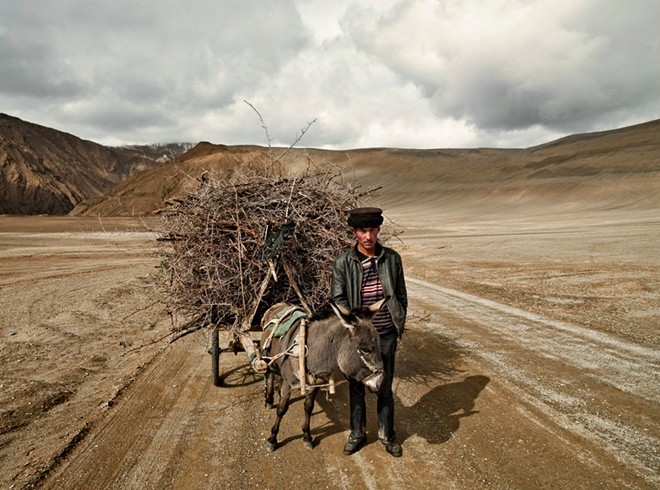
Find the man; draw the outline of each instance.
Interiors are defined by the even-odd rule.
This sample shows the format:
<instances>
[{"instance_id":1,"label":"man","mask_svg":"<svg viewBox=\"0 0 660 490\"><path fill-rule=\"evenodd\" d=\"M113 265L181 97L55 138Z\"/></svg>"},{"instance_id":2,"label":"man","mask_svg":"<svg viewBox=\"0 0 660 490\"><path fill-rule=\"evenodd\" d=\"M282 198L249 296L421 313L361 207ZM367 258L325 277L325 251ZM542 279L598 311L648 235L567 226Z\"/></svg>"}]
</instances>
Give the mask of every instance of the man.
<instances>
[{"instance_id":1,"label":"man","mask_svg":"<svg viewBox=\"0 0 660 490\"><path fill-rule=\"evenodd\" d=\"M401 446L397 443L394 428L394 400L392 390L397 340L403 333L407 310L407 295L401 259L399 254L390 248L383 246L377 241L383 219L382 210L378 208L357 208L350 212L348 222L356 239L356 244L338 256L333 264L332 296L336 303L350 309L371 305L386 296L390 296L389 301L373 319L374 324L380 335L381 354L383 359L385 379L377 398L378 432L379 439L385 446L388 453L399 458L402 454ZM366 419L365 388L363 383L349 379L351 433L344 449L345 454L350 455L359 450L366 442Z\"/></svg>"}]
</instances>

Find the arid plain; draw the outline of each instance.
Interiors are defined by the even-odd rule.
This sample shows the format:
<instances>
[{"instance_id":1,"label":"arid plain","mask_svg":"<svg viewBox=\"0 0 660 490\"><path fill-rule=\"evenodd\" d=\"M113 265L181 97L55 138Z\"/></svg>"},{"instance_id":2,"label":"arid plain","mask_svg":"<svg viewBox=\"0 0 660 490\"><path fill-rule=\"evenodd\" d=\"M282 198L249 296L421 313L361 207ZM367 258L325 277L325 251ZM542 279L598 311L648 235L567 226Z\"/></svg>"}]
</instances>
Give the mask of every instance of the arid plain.
<instances>
[{"instance_id":1,"label":"arid plain","mask_svg":"<svg viewBox=\"0 0 660 490\"><path fill-rule=\"evenodd\" d=\"M348 431L347 389L341 382L335 396L321 399L312 423L318 446L305 450L301 440L302 402L297 398L282 426L283 447L269 454L265 442L273 413L263 407L262 382L248 371L245 356L221 355L227 386L218 388L211 383L207 333L202 330L171 343L170 323L151 281L159 261L152 218L108 217L0 217L0 487L5 488L280 488L290 485L325 488L657 488L659 483L660 357L660 166L655 135L655 151L629 150L638 157L618 163L608 160L609 150L562 167L564 160L551 158L552 147L536 161L509 159L503 164L499 150L476 150L484 161L469 160L481 172L437 175L429 162L406 167L387 149L352 155L350 169L361 183L383 186L371 201L386 209L387 229L402 232L388 243L403 255L410 298L409 327L402 340L395 384L398 435L405 455L393 460L377 442L372 419L368 446L349 458L341 453ZM310 153L314 159L328 158L327 153ZM631 148L621 136L618 148ZM585 144L584 138L566 144Z\"/></svg>"}]
</instances>

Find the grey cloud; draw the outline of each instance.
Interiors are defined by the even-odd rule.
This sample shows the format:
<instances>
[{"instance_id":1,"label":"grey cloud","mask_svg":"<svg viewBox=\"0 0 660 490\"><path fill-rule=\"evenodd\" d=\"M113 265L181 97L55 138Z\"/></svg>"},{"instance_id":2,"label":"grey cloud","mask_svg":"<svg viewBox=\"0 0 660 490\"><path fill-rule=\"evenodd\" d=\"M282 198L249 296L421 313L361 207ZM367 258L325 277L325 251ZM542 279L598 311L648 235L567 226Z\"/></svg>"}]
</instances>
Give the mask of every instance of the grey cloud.
<instances>
[{"instance_id":1,"label":"grey cloud","mask_svg":"<svg viewBox=\"0 0 660 490\"><path fill-rule=\"evenodd\" d=\"M139 2L120 0L108 2L62 0L47 3L27 0L23 2L0 2L0 93L8 97L21 95L31 97L35 105L45 97L59 96L68 107L51 107L72 122L76 120L98 126L102 130L164 121L162 114L171 112L181 119L188 114L221 109L234 101L237 93L253 91L277 73L285 63L310 41L294 7L288 3L235 0L216 2L193 0L186 2L167 0ZM114 109L107 106L108 97L114 101Z\"/></svg>"},{"instance_id":2,"label":"grey cloud","mask_svg":"<svg viewBox=\"0 0 660 490\"><path fill-rule=\"evenodd\" d=\"M530 18L527 22L542 22L537 24L519 23L522 33L501 32L495 27L477 44L481 32L475 29L473 39L467 36L460 42L440 30L447 27L437 11L437 32L433 32L427 18L423 37L410 30L407 41L413 47L402 44L402 33L406 33L415 4L424 2L403 2L374 20L374 12L343 19L343 26L358 46L397 73L402 79L413 81L428 100L438 117L451 117L465 120L483 130L520 130L537 124L559 131L582 130L621 118L623 112L636 112L643 118L657 117L660 111L660 49L656 32L660 21L660 8L655 0L634 0L630 2L604 1L584 4L571 10L554 25L542 23L543 17ZM511 36L511 49L503 49L502 36ZM415 47L419 62L411 53ZM430 62L425 62L422 56L428 56Z\"/></svg>"},{"instance_id":3,"label":"grey cloud","mask_svg":"<svg viewBox=\"0 0 660 490\"><path fill-rule=\"evenodd\" d=\"M2 94L25 96L37 98L52 98L71 97L84 92L84 87L73 78L66 68L52 59L44 46L30 42L30 40L16 40L7 35L0 35L0 90Z\"/></svg>"},{"instance_id":4,"label":"grey cloud","mask_svg":"<svg viewBox=\"0 0 660 490\"><path fill-rule=\"evenodd\" d=\"M77 111L71 116L64 116L63 120L69 119L77 124L89 125L103 133L121 134L127 137L134 131L147 127L166 127L173 124L175 120L171 115L163 111L127 104L120 101L108 100L104 102L98 102L86 108Z\"/></svg>"},{"instance_id":5,"label":"grey cloud","mask_svg":"<svg viewBox=\"0 0 660 490\"><path fill-rule=\"evenodd\" d=\"M660 115L660 59L656 27L660 22L657 0L551 2L546 0L465 2L439 0L339 1L302 9L303 1L213 0L114 0L0 1L0 101L3 111L88 138L106 141L149 142L177 139L266 144L259 122L241 100L257 103L277 144L290 144L307 121L320 116L304 140L304 145L346 147L358 144L381 146L410 143L423 146L540 142L547 136L598 129L653 119ZM332 29L312 33L329 18Z\"/></svg>"}]
</instances>

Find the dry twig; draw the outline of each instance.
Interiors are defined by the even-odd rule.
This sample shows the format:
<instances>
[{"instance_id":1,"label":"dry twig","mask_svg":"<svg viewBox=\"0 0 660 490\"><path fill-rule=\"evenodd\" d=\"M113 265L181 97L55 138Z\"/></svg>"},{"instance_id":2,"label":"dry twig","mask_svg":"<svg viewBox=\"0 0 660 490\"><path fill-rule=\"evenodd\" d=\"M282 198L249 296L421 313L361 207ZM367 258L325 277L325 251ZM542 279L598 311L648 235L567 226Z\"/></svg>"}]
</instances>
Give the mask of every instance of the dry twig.
<instances>
[{"instance_id":1,"label":"dry twig","mask_svg":"<svg viewBox=\"0 0 660 490\"><path fill-rule=\"evenodd\" d=\"M342 182L341 175L318 172L305 174L294 179L238 171L229 179L219 180L209 176L201 180L199 187L184 198L172 201L164 211L159 240L161 246L162 284L167 294L168 308L185 318L198 318L201 325L217 325L222 328L238 330L249 328L250 323L257 322L266 308L279 301L291 301L316 310L329 299L332 263L337 254L353 242L346 228L346 212L359 204L360 198L366 194Z\"/></svg>"}]
</instances>

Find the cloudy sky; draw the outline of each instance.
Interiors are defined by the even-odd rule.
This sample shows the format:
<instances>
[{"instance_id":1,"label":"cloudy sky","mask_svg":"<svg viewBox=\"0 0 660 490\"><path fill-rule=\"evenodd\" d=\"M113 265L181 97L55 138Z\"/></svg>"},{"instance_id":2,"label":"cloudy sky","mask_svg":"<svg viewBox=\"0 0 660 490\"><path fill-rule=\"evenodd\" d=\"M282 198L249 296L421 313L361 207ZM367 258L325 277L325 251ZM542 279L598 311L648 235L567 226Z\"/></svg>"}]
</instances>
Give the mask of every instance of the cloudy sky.
<instances>
[{"instance_id":1,"label":"cloudy sky","mask_svg":"<svg viewBox=\"0 0 660 490\"><path fill-rule=\"evenodd\" d=\"M268 145L266 134L252 104L261 114L273 144L289 145L309 122L314 121L299 146L343 149L381 146L415 148L529 147L569 134L616 128L660 118L660 0L102 0L0 0L0 111L107 145L181 141Z\"/></svg>"}]
</instances>

